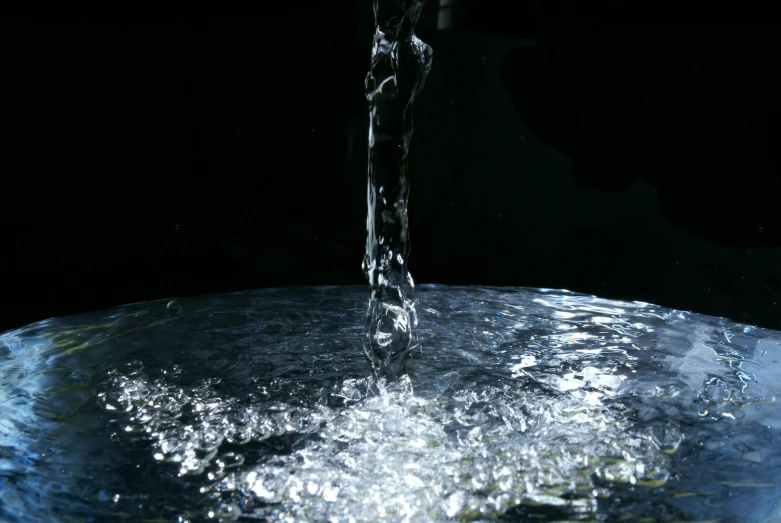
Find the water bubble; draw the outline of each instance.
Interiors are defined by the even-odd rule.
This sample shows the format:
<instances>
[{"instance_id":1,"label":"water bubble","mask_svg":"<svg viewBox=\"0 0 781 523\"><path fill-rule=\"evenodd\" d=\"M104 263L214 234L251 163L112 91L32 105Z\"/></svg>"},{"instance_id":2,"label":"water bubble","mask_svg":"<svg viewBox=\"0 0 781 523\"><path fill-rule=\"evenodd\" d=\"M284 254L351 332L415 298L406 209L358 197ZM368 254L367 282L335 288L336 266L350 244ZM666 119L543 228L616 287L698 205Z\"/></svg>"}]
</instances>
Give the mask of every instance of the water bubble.
<instances>
[{"instance_id":1,"label":"water bubble","mask_svg":"<svg viewBox=\"0 0 781 523\"><path fill-rule=\"evenodd\" d=\"M727 388L726 384L722 382L708 385L704 390L702 394L703 399L708 402L715 405L722 405L730 398L730 392Z\"/></svg>"},{"instance_id":2,"label":"water bubble","mask_svg":"<svg viewBox=\"0 0 781 523\"><path fill-rule=\"evenodd\" d=\"M166 309L169 316L178 314L182 312L182 307L180 303L176 300L170 300L166 305Z\"/></svg>"}]
</instances>

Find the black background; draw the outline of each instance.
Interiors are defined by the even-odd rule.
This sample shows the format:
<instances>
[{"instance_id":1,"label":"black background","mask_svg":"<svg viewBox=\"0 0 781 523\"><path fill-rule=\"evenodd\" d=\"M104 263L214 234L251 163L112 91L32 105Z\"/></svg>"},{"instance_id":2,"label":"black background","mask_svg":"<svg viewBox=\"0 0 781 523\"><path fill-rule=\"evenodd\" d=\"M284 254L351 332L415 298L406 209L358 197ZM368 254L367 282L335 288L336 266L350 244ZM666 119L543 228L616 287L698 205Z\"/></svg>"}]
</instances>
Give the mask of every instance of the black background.
<instances>
[{"instance_id":1,"label":"black background","mask_svg":"<svg viewBox=\"0 0 781 523\"><path fill-rule=\"evenodd\" d=\"M456 1L450 28L438 27L439 2L429 0L417 33L434 48L433 72L416 106L416 128L411 151L411 269L418 282L551 287L646 301L781 329L781 241L779 147L781 132L781 39L771 8L662 3ZM4 13L0 30L0 270L0 331L48 317L97 309L129 302L278 285L363 283L360 266L365 238L366 102L362 92L374 26L369 0L337 2L283 2L251 8L159 8L118 13L94 11Z\"/></svg>"}]
</instances>

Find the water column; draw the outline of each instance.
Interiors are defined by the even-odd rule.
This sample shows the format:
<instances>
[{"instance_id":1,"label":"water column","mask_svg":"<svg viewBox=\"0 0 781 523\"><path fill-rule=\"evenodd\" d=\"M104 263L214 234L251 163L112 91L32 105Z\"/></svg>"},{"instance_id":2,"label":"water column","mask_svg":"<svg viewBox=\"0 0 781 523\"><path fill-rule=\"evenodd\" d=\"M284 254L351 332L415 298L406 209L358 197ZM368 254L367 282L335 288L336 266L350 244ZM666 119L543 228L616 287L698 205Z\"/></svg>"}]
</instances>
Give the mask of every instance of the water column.
<instances>
[{"instance_id":1,"label":"water column","mask_svg":"<svg viewBox=\"0 0 781 523\"><path fill-rule=\"evenodd\" d=\"M407 268L410 248L407 207L409 192L408 150L413 130L413 102L423 87L431 65L432 49L415 35L414 29L425 0L374 0L375 30L370 69L366 79L366 93L370 111L368 180L367 189L367 239L363 270L371 286L371 295L366 322L364 349L376 376L391 379L406 371L408 356L420 347L416 331L417 318L413 296L414 284Z\"/></svg>"}]
</instances>

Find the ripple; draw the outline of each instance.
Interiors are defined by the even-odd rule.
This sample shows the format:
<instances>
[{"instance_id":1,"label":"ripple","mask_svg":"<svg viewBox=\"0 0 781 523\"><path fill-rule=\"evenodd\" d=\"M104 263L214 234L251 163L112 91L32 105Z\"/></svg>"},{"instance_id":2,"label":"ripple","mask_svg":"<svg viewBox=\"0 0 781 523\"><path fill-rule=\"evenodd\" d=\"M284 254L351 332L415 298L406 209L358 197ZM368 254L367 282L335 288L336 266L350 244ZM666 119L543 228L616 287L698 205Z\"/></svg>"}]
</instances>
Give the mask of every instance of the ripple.
<instances>
[{"instance_id":1,"label":"ripple","mask_svg":"<svg viewBox=\"0 0 781 523\"><path fill-rule=\"evenodd\" d=\"M644 516L659 520L762 520L777 516L781 459L778 355L781 333L638 302L622 302L550 290L422 286L418 294L424 355L413 363L410 376L390 384L371 381L360 345L364 288L313 288L275 289L178 300L173 315L167 301L130 305L106 312L42 322L0 336L0 453L0 520L47 521L177 518L182 521L253 519L350 521L533 518L544 520L606 520Z\"/></svg>"}]
</instances>

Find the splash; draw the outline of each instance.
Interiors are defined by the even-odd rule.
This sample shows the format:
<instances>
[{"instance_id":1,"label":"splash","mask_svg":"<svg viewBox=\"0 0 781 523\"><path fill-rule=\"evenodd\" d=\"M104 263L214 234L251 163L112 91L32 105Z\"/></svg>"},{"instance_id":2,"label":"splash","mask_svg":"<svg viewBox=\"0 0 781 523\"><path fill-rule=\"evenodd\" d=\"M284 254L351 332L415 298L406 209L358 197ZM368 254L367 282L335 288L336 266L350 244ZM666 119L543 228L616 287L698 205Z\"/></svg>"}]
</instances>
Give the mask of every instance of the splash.
<instances>
[{"instance_id":1,"label":"splash","mask_svg":"<svg viewBox=\"0 0 781 523\"><path fill-rule=\"evenodd\" d=\"M412 104L423 87L431 65L432 49L415 35L414 29L424 4L423 0L375 0L374 9L376 26L370 69L366 79L366 94L370 109L369 154L367 197L367 240L363 269L372 289L366 321L364 349L377 376L391 380L405 372L409 355L421 346L416 333L417 317L413 298L414 282L408 270L409 242L407 207L409 188L408 150L413 130Z\"/></svg>"},{"instance_id":2,"label":"splash","mask_svg":"<svg viewBox=\"0 0 781 523\"><path fill-rule=\"evenodd\" d=\"M562 291L422 285L416 290L421 337L429 350L413 371L375 390L360 349L366 290L360 287L271 289L181 300L175 316L165 301L136 304L90 315L50 320L0 336L0 506L0 521L254 521L640 521L776 521L781 497L780 333L641 303L606 300Z\"/></svg>"}]
</instances>

